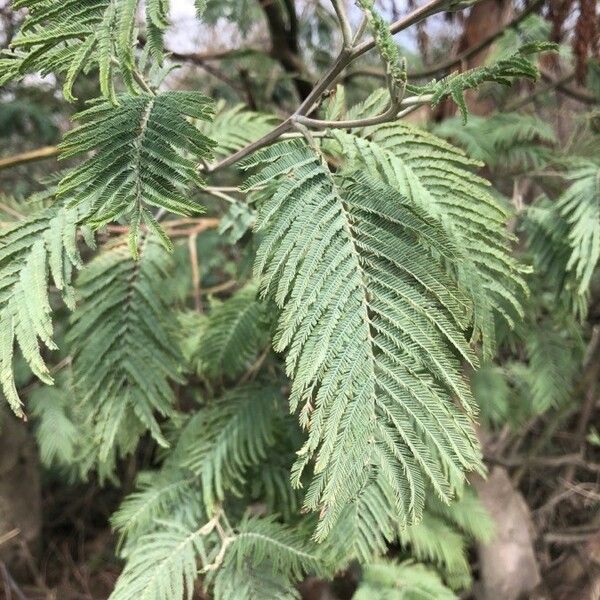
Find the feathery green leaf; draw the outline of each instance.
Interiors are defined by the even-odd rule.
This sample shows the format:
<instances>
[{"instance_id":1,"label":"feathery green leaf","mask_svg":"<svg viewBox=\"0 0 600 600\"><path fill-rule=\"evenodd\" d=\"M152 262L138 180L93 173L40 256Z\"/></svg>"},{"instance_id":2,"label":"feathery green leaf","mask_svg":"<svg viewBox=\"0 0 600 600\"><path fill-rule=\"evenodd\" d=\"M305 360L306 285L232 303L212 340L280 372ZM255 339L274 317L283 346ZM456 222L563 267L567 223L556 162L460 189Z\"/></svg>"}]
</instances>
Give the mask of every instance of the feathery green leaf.
<instances>
[{"instance_id":1,"label":"feathery green leaf","mask_svg":"<svg viewBox=\"0 0 600 600\"><path fill-rule=\"evenodd\" d=\"M147 95L121 97L117 108L106 101L96 102L88 109L74 116L81 125L66 134L60 147L64 158L81 155L91 151L96 152L63 178L58 187L58 196L70 194L72 206L89 200L91 208L85 218L88 224L97 228L124 215L130 222L130 245L135 256L141 224L158 234L166 247L171 245L149 209L156 207L181 215L190 215L201 212L201 207L189 198L190 186L202 184L195 159L209 157L214 143L189 122L189 118L207 120L212 117L212 101L197 92L172 91L155 96Z\"/></svg>"},{"instance_id":2,"label":"feathery green leaf","mask_svg":"<svg viewBox=\"0 0 600 600\"><path fill-rule=\"evenodd\" d=\"M52 377L42 355L41 348L56 349L53 336L49 287L50 280L60 292L66 304L72 308L75 304L71 281L74 269L82 266L77 244L77 228L78 214L76 210L56 206L41 211L0 231L0 378L2 390L15 414L23 416L22 404L14 382L13 367L14 348L16 343L35 376L45 383L52 384Z\"/></svg>"},{"instance_id":3,"label":"feathery green leaf","mask_svg":"<svg viewBox=\"0 0 600 600\"><path fill-rule=\"evenodd\" d=\"M464 479L464 470L480 469L478 449L468 420L473 404L457 356L475 365L476 359L465 338L471 312L470 301L445 270L441 257L454 263L461 254L442 226L387 185L362 175L337 182L313 152L301 142L284 142L265 150L248 161L247 166L262 166L261 170L246 181L249 188L260 188L257 227L262 236L254 267L263 287L282 309L275 340L276 351L287 350L287 370L293 381L290 400L292 411L302 405L301 422L309 431L292 476L298 485L303 469L314 460L314 478L307 492L306 506L322 514L316 536L323 539L362 485L375 460L375 447L380 442L406 472L396 479L399 500L414 481L425 477L439 495L449 501ZM458 411L450 396L456 395L467 414ZM410 505L409 521L420 515Z\"/></svg>"}]
</instances>

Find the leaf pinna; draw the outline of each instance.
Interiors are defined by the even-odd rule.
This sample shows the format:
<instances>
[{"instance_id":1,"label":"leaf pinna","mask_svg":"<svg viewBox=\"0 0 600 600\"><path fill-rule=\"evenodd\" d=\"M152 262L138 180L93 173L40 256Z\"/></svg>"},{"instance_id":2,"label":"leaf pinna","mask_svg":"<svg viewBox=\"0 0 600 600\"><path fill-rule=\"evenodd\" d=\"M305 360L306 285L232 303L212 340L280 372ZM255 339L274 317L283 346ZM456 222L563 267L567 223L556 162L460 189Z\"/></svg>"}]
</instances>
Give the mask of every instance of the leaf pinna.
<instances>
[{"instance_id":1,"label":"leaf pinna","mask_svg":"<svg viewBox=\"0 0 600 600\"><path fill-rule=\"evenodd\" d=\"M203 181L198 172L198 160L209 158L215 144L188 119L210 120L213 115L213 105L211 100L197 92L172 91L156 95L121 96L117 107L102 99L75 117L81 125L67 134L61 146L61 158L68 158L94 152L82 164L76 167L63 178L58 187L58 196L70 195L70 206L89 201L90 207L84 219L88 225L97 228L124 216L130 224L130 247L135 256L142 223L159 235L165 246L170 248L171 244L150 209L154 207L187 216L202 212L201 206L189 197L192 185L203 186Z\"/></svg>"}]
</instances>

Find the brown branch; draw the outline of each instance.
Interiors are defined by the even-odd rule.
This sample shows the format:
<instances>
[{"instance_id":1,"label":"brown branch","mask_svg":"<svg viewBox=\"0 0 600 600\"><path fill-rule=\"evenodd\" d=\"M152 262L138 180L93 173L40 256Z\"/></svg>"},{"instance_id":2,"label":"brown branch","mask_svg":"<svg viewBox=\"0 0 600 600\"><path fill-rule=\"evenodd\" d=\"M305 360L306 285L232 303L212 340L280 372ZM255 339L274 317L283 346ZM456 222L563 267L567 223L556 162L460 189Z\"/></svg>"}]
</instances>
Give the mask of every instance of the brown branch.
<instances>
[{"instance_id":1,"label":"brown branch","mask_svg":"<svg viewBox=\"0 0 600 600\"><path fill-rule=\"evenodd\" d=\"M201 289L202 295L207 296L217 294L228 291L238 286L239 282L234 279L229 280L208 288Z\"/></svg>"},{"instance_id":2,"label":"brown branch","mask_svg":"<svg viewBox=\"0 0 600 600\"><path fill-rule=\"evenodd\" d=\"M348 17L344 3L344 0L332 0L333 7L339 22L342 33L344 46L349 49L352 47L352 41L353 37L352 30Z\"/></svg>"},{"instance_id":3,"label":"brown branch","mask_svg":"<svg viewBox=\"0 0 600 600\"><path fill-rule=\"evenodd\" d=\"M540 8L543 4L545 0L534 0L529 6L505 25L492 34L475 45L468 48L449 59L431 67L408 75L409 77L418 78L423 78L430 77L448 70L453 67L462 63L485 49L503 35L506 31L518 27L521 22Z\"/></svg>"},{"instance_id":4,"label":"brown branch","mask_svg":"<svg viewBox=\"0 0 600 600\"><path fill-rule=\"evenodd\" d=\"M323 120L315 119L299 115L295 117L294 121L302 125L317 129L345 129L362 128L389 122L412 111L414 107L427 103L432 99L430 95L420 97L410 97L401 102L396 101L392 99L389 108L381 114L372 117L350 120L335 121L331 120ZM406 110L401 110L404 106Z\"/></svg>"},{"instance_id":5,"label":"brown branch","mask_svg":"<svg viewBox=\"0 0 600 600\"><path fill-rule=\"evenodd\" d=\"M598 527L591 527L588 531L577 532L563 531L548 532L543 536L544 542L563 545L568 544L579 544L587 541L600 530Z\"/></svg>"},{"instance_id":6,"label":"brown branch","mask_svg":"<svg viewBox=\"0 0 600 600\"><path fill-rule=\"evenodd\" d=\"M23 164L55 157L59 154L58 146L46 146L34 150L3 158L0 158L0 170L14 167Z\"/></svg>"},{"instance_id":7,"label":"brown branch","mask_svg":"<svg viewBox=\"0 0 600 600\"><path fill-rule=\"evenodd\" d=\"M298 121L298 117L305 117L312 111L324 92L333 84L348 65L368 51L375 47L374 39L361 44L357 44L350 50L343 47L337 58L327 71L320 79L295 112L275 128L258 140L242 148L230 156L211 166L201 168L209 173L228 167L256 151L276 141L283 135L290 132ZM409 27L438 12L445 10L448 5L448 0L431 0L426 4L389 26L392 33L397 33ZM359 31L363 29L362 24Z\"/></svg>"},{"instance_id":8,"label":"brown branch","mask_svg":"<svg viewBox=\"0 0 600 600\"><path fill-rule=\"evenodd\" d=\"M557 80L552 81L548 81L545 85L538 87L523 97L519 97L507 104L504 108L505 111L515 111L532 102L533 102L541 96L554 90L572 80L574 76L574 72L566 75Z\"/></svg>"},{"instance_id":9,"label":"brown branch","mask_svg":"<svg viewBox=\"0 0 600 600\"><path fill-rule=\"evenodd\" d=\"M517 27L522 21L533 13L543 4L544 0L535 0L528 7L504 26L500 28L492 34L475 45L468 48L449 59L422 70L408 73L408 78L419 79L426 78L445 73L453 67L458 65L484 50L502 36L506 31ZM348 78L360 76L380 78L384 78L385 74L382 70L373 68L365 67L367 68L358 69L348 74Z\"/></svg>"},{"instance_id":10,"label":"brown branch","mask_svg":"<svg viewBox=\"0 0 600 600\"><path fill-rule=\"evenodd\" d=\"M187 61L195 63L204 63L210 61L224 60L231 58L238 58L258 54L262 55L267 54L263 48L249 46L251 47L222 49L203 52L184 53L168 50L167 52L170 57L182 61Z\"/></svg>"},{"instance_id":11,"label":"brown branch","mask_svg":"<svg viewBox=\"0 0 600 600\"><path fill-rule=\"evenodd\" d=\"M573 453L560 456L541 457L531 456L504 458L494 456L486 457L487 462L507 467L546 467L550 468L573 467L578 467L593 473L600 473L600 465L590 462L585 461L583 457L580 453Z\"/></svg>"},{"instance_id":12,"label":"brown branch","mask_svg":"<svg viewBox=\"0 0 600 600\"><path fill-rule=\"evenodd\" d=\"M189 251L192 280L192 284L195 310L200 313L202 312L201 287L201 280L197 249L197 237L198 233L194 232L188 237L188 247Z\"/></svg>"},{"instance_id":13,"label":"brown branch","mask_svg":"<svg viewBox=\"0 0 600 600\"><path fill-rule=\"evenodd\" d=\"M227 85L243 99L246 95L246 89L233 80L220 69L211 63L211 61L236 55L235 51L231 50L225 50L221 51L204 53L183 53L168 51L169 56L178 61L190 63L201 68L207 73ZM251 50L247 49L242 52L250 52Z\"/></svg>"},{"instance_id":14,"label":"brown branch","mask_svg":"<svg viewBox=\"0 0 600 600\"><path fill-rule=\"evenodd\" d=\"M585 104L600 104L600 99L581 88L567 85L569 81L574 78L575 74L574 72L565 78L557 79L548 71L543 68L539 68L543 79L558 89L566 95Z\"/></svg>"},{"instance_id":15,"label":"brown branch","mask_svg":"<svg viewBox=\"0 0 600 600\"><path fill-rule=\"evenodd\" d=\"M163 226L167 231L170 237L188 237L191 235L198 234L210 229L216 229L220 223L220 219L207 217L194 219L167 221L163 222ZM106 229L109 233L120 235L129 233L129 226L121 225L108 225ZM147 231L146 227L142 225L142 230Z\"/></svg>"}]
</instances>

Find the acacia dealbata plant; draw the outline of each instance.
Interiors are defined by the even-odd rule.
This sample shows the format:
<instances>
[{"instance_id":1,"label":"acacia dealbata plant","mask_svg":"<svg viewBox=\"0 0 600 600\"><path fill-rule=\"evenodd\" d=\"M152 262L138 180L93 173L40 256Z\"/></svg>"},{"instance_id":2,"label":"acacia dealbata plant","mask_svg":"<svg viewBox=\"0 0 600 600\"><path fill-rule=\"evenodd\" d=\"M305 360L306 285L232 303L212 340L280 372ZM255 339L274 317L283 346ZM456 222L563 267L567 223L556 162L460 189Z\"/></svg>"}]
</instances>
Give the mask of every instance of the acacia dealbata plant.
<instances>
[{"instance_id":1,"label":"acacia dealbata plant","mask_svg":"<svg viewBox=\"0 0 600 600\"><path fill-rule=\"evenodd\" d=\"M562 402L559 382L572 377L573 367L560 349L576 347L576 334L541 326L530 310L530 287L552 287L568 315L580 315L600 248L597 165L589 158L570 170L571 185L552 207L543 197L529 210L520 227L530 232L530 260L515 259L513 210L502 194L476 172L485 160L491 174L543 165L553 136L541 122L513 115L468 120L467 90L538 78L537 54L555 49L541 38L514 44L483 66L426 82L412 81L393 35L433 14L468 7L454 0L434 0L391 25L370 0L360 0L351 15L340 0L332 0L330 18L339 50L310 86L303 72L292 75L286 93L301 97L289 117L207 97L200 88L172 89L175 59L163 47L170 14L167 0L15 0L12 7L28 11L9 49L0 54L0 85L31 74L52 75L62 81L64 98L78 107L58 149L65 169L44 181L44 189L3 218L0 233L0 378L3 397L18 417L34 416L42 460L72 481L96 474L102 482L119 483L122 461L145 447L143 469L112 519L124 568L110 600L177 600L191 597L197 585L223 600L297 598L296 584L309 575L329 578L349 567L360 569L357 598L451 599L470 584L467 543L492 536L490 520L467 483L470 475L486 473L475 431L479 412L492 427L511 402L500 367L491 363L502 337L527 330L529 359L510 373L534 386L534 411ZM367 53L379 57L384 79L361 98L345 89L343 74ZM462 115L429 132L403 119L421 106L454 101ZM251 3L196 0L197 19L252 19ZM489 380L504 397L480 407L472 394ZM531 267L557 270L555 287L530 277ZM42 384L24 398L20 382L27 367ZM77 96L83 81L92 82L97 97L84 103ZM548 224L558 219L565 233L553 242ZM592 226L580 216L582 210L594 211Z\"/></svg>"}]
</instances>

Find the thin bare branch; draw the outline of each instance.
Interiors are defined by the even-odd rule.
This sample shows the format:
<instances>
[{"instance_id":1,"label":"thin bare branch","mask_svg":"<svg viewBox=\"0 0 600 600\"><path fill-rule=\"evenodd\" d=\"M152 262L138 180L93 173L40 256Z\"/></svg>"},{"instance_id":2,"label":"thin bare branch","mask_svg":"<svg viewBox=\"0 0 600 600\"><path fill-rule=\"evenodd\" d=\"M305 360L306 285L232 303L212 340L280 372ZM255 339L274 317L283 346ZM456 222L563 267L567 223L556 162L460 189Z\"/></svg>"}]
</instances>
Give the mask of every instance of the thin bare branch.
<instances>
[{"instance_id":1,"label":"thin bare branch","mask_svg":"<svg viewBox=\"0 0 600 600\"><path fill-rule=\"evenodd\" d=\"M197 237L198 235L195 231L188 239L188 245L192 279L192 285L195 310L200 313L204 311L202 309L201 288L201 281L197 248Z\"/></svg>"},{"instance_id":2,"label":"thin bare branch","mask_svg":"<svg viewBox=\"0 0 600 600\"><path fill-rule=\"evenodd\" d=\"M403 108L408 107L413 107L428 103L431 98L430 94L425 96L407 98L403 101L398 103L393 98L388 109L383 113L379 115L367 118L341 121L325 120L314 119L300 115L295 117L295 121L306 126L317 129L349 129L366 127L389 122L399 117Z\"/></svg>"},{"instance_id":3,"label":"thin bare branch","mask_svg":"<svg viewBox=\"0 0 600 600\"><path fill-rule=\"evenodd\" d=\"M212 173L232 165L258 150L271 144L293 129L295 122L302 122L297 117L306 117L313 109L325 91L333 84L348 65L368 51L375 47L375 40L371 40L355 46L350 50L344 47L334 62L317 83L295 112L275 128L261 138L239 150L233 154L208 168L207 172ZM415 10L408 15L392 24L390 28L393 33L397 33L415 24L432 15L447 9L449 4L448 0L430 0L427 4ZM401 115L397 112L391 117L391 111L388 118L396 118Z\"/></svg>"},{"instance_id":4,"label":"thin bare branch","mask_svg":"<svg viewBox=\"0 0 600 600\"><path fill-rule=\"evenodd\" d=\"M422 21L428 17L448 9L450 4L449 0L431 0L390 25L390 30L392 34L398 33ZM351 54L351 60L354 60L375 47L377 43L372 39L355 46Z\"/></svg>"},{"instance_id":5,"label":"thin bare branch","mask_svg":"<svg viewBox=\"0 0 600 600\"><path fill-rule=\"evenodd\" d=\"M0 170L9 168L23 164L55 157L59 154L58 146L46 146L37 149L4 158L0 158Z\"/></svg>"},{"instance_id":6,"label":"thin bare branch","mask_svg":"<svg viewBox=\"0 0 600 600\"><path fill-rule=\"evenodd\" d=\"M344 47L350 50L353 46L353 34L346 10L344 0L331 0L339 22L342 34Z\"/></svg>"},{"instance_id":7,"label":"thin bare branch","mask_svg":"<svg viewBox=\"0 0 600 600\"><path fill-rule=\"evenodd\" d=\"M534 0L528 7L512 19L511 21L477 44L468 48L454 56L437 64L422 70L413 72L408 74L409 78L416 79L422 79L446 73L449 70L481 52L498 39L507 31L518 27L522 21L532 14L542 5L544 0ZM380 69L368 68L362 68L349 73L347 77L355 77L360 76L382 78L386 76L384 71Z\"/></svg>"},{"instance_id":8,"label":"thin bare branch","mask_svg":"<svg viewBox=\"0 0 600 600\"><path fill-rule=\"evenodd\" d=\"M585 90L568 85L568 81L574 77L575 73L571 73L566 81L559 80L543 67L539 69L543 79L551 84L566 95L585 104L598 104L599 99Z\"/></svg>"}]
</instances>

